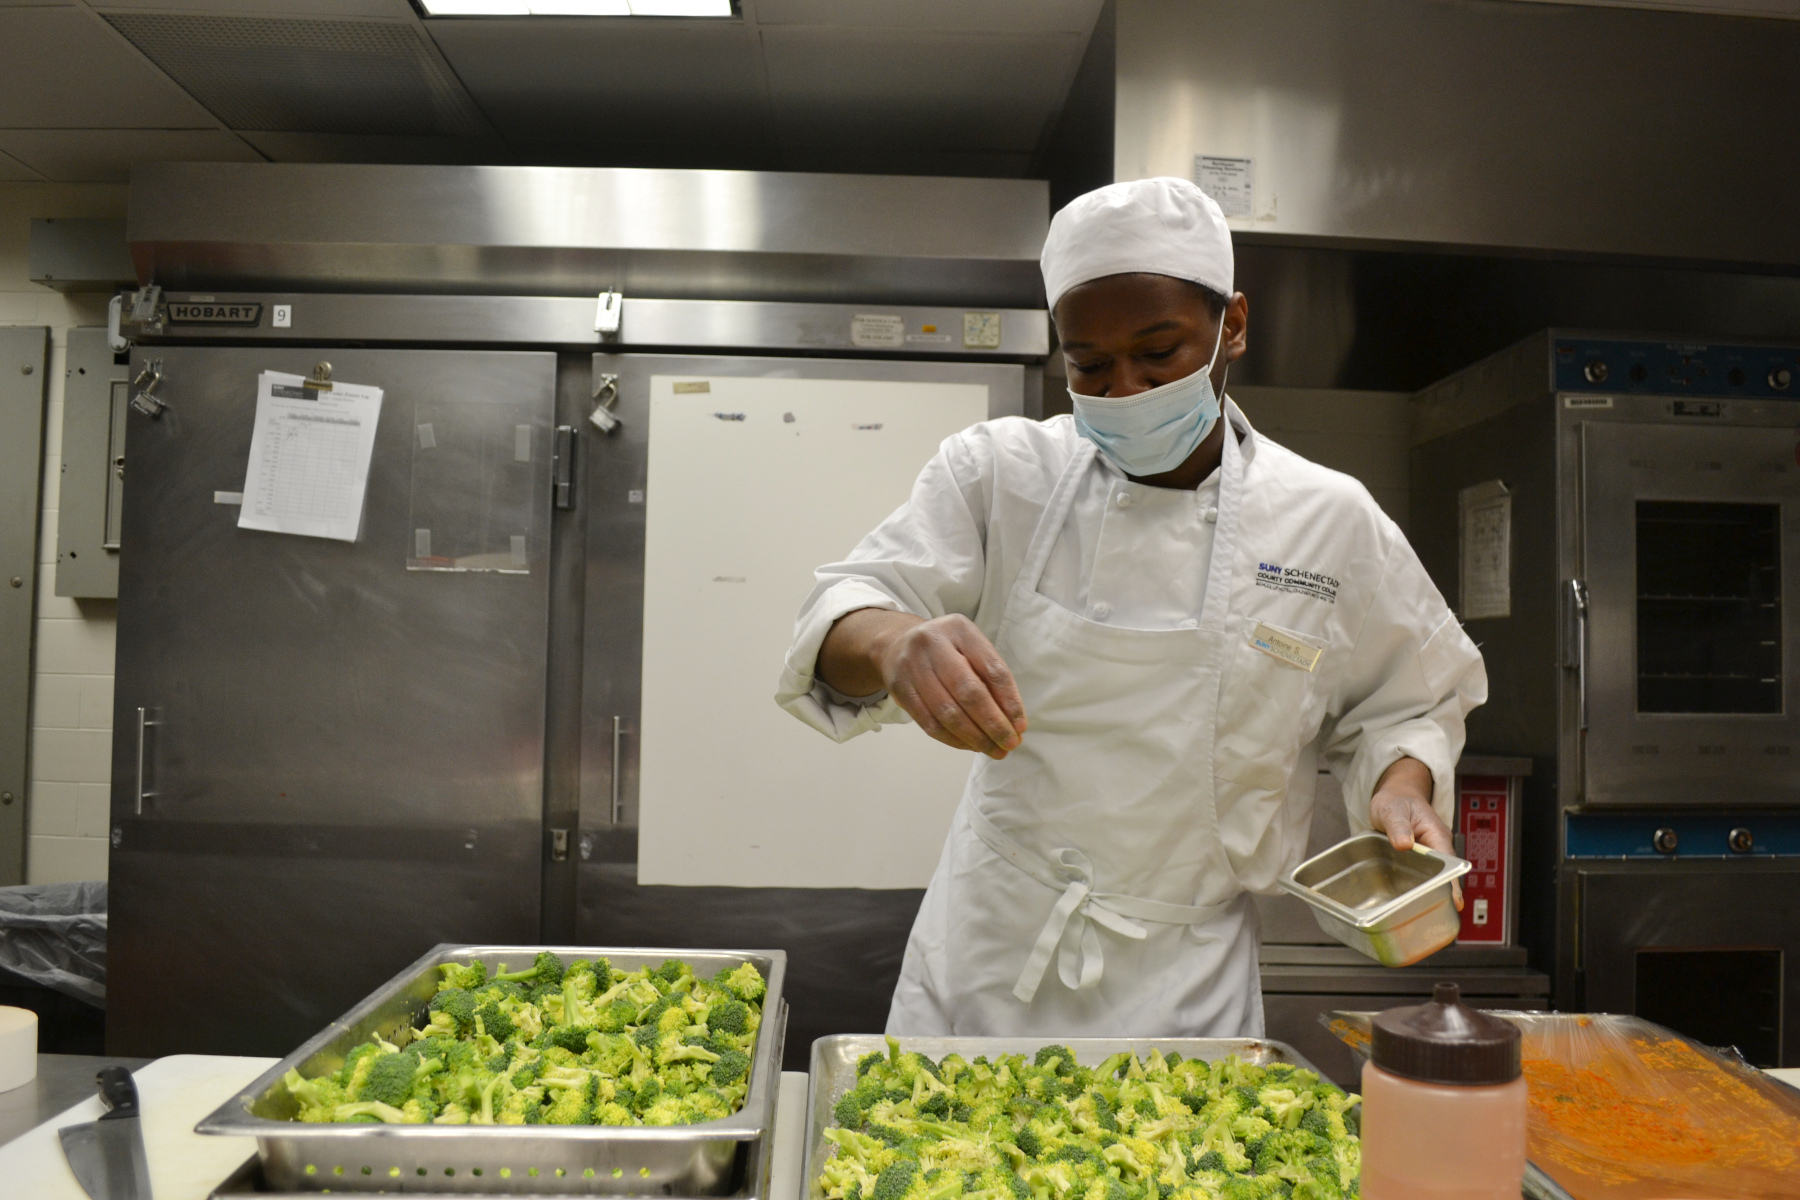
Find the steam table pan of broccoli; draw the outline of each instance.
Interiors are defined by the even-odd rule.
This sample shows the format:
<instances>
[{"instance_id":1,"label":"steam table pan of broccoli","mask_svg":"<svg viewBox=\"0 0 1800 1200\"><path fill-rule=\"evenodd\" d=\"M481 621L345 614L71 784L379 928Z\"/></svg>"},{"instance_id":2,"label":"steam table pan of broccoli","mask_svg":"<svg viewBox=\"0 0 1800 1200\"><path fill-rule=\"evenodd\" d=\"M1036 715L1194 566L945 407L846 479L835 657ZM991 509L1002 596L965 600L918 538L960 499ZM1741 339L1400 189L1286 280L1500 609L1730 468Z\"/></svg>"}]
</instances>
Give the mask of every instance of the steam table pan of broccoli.
<instances>
[{"instance_id":1,"label":"steam table pan of broccoli","mask_svg":"<svg viewBox=\"0 0 1800 1200\"><path fill-rule=\"evenodd\" d=\"M784 952L444 944L434 948L207 1117L197 1132L255 1137L265 1186L276 1192L762 1197L766 1187L786 1017Z\"/></svg>"},{"instance_id":2,"label":"steam table pan of broccoli","mask_svg":"<svg viewBox=\"0 0 1800 1200\"><path fill-rule=\"evenodd\" d=\"M1248 1039L886 1038L860 1035L823 1038L813 1044L808 1109L807 1200L1345 1200L1358 1194L1360 1170L1360 1101L1319 1076L1306 1060L1282 1042Z\"/></svg>"}]
</instances>

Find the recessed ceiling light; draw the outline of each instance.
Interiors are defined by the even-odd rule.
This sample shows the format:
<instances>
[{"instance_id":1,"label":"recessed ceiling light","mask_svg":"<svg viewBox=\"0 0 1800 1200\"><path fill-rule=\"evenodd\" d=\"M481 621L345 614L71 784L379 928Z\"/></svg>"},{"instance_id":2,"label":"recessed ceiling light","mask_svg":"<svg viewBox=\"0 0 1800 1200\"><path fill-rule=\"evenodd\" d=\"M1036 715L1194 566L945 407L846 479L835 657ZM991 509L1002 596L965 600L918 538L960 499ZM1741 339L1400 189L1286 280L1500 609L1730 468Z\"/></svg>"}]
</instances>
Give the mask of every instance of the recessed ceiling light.
<instances>
[{"instance_id":1,"label":"recessed ceiling light","mask_svg":"<svg viewBox=\"0 0 1800 1200\"><path fill-rule=\"evenodd\" d=\"M730 0L419 0L427 17L514 17L537 16L617 17L683 17L714 18L734 16Z\"/></svg>"},{"instance_id":2,"label":"recessed ceiling light","mask_svg":"<svg viewBox=\"0 0 1800 1200\"><path fill-rule=\"evenodd\" d=\"M702 17L728 17L732 15L730 0L629 0L633 16Z\"/></svg>"}]
</instances>

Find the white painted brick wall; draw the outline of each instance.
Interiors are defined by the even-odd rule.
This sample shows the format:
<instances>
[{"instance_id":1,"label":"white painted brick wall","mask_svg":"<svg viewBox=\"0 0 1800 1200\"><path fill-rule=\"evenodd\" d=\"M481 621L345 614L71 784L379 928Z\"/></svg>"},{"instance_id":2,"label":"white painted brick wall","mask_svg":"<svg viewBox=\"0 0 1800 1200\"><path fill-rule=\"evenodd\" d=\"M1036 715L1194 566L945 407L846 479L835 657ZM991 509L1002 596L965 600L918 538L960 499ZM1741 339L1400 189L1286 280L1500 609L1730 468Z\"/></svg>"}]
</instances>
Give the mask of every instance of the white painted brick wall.
<instances>
[{"instance_id":1,"label":"white painted brick wall","mask_svg":"<svg viewBox=\"0 0 1800 1200\"><path fill-rule=\"evenodd\" d=\"M55 568L67 330L72 326L105 324L106 295L63 295L28 281L29 220L34 217L100 217L125 215L125 188L108 185L0 184L0 325L51 326L54 345L49 379L40 528L35 661L31 715L30 777L27 794L27 881L33 883L106 878L116 604L111 601L76 601L55 596Z\"/></svg>"}]
</instances>

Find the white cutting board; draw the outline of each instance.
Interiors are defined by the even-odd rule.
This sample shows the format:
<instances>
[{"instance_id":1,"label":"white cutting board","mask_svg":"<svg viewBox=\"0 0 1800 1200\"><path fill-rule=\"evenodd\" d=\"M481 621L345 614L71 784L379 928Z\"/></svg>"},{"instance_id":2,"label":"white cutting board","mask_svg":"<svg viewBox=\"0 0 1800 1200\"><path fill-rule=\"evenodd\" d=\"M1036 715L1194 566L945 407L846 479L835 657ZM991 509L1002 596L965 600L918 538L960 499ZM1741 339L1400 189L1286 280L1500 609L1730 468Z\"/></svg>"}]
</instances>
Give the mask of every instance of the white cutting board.
<instances>
[{"instance_id":1,"label":"white cutting board","mask_svg":"<svg viewBox=\"0 0 1800 1200\"><path fill-rule=\"evenodd\" d=\"M194 1132L195 1125L278 1060L272 1058L195 1055L172 1055L155 1061L133 1075L139 1096L146 1153L155 1200L202 1200L256 1151L255 1138L201 1135ZM96 1120L104 1110L96 1094L0 1148L0 1193L37 1200L86 1200L86 1195L67 1164L57 1131L62 1126Z\"/></svg>"}]
</instances>

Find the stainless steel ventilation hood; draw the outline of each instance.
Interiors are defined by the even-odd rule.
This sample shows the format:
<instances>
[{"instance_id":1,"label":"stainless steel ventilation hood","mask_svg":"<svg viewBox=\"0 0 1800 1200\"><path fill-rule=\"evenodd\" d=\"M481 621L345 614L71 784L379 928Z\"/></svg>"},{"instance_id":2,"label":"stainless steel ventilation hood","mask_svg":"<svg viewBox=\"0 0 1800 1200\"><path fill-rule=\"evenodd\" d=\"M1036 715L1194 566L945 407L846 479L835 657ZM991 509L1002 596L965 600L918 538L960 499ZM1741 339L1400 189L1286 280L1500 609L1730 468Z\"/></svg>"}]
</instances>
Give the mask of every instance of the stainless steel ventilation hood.
<instances>
[{"instance_id":1,"label":"stainless steel ventilation hood","mask_svg":"<svg viewBox=\"0 0 1800 1200\"><path fill-rule=\"evenodd\" d=\"M1048 224L1048 186L1044 181L607 168L175 163L133 167L127 233L140 282L175 289L584 295L607 291L657 298L974 304L1023 308L1043 307L1037 260Z\"/></svg>"}]
</instances>

